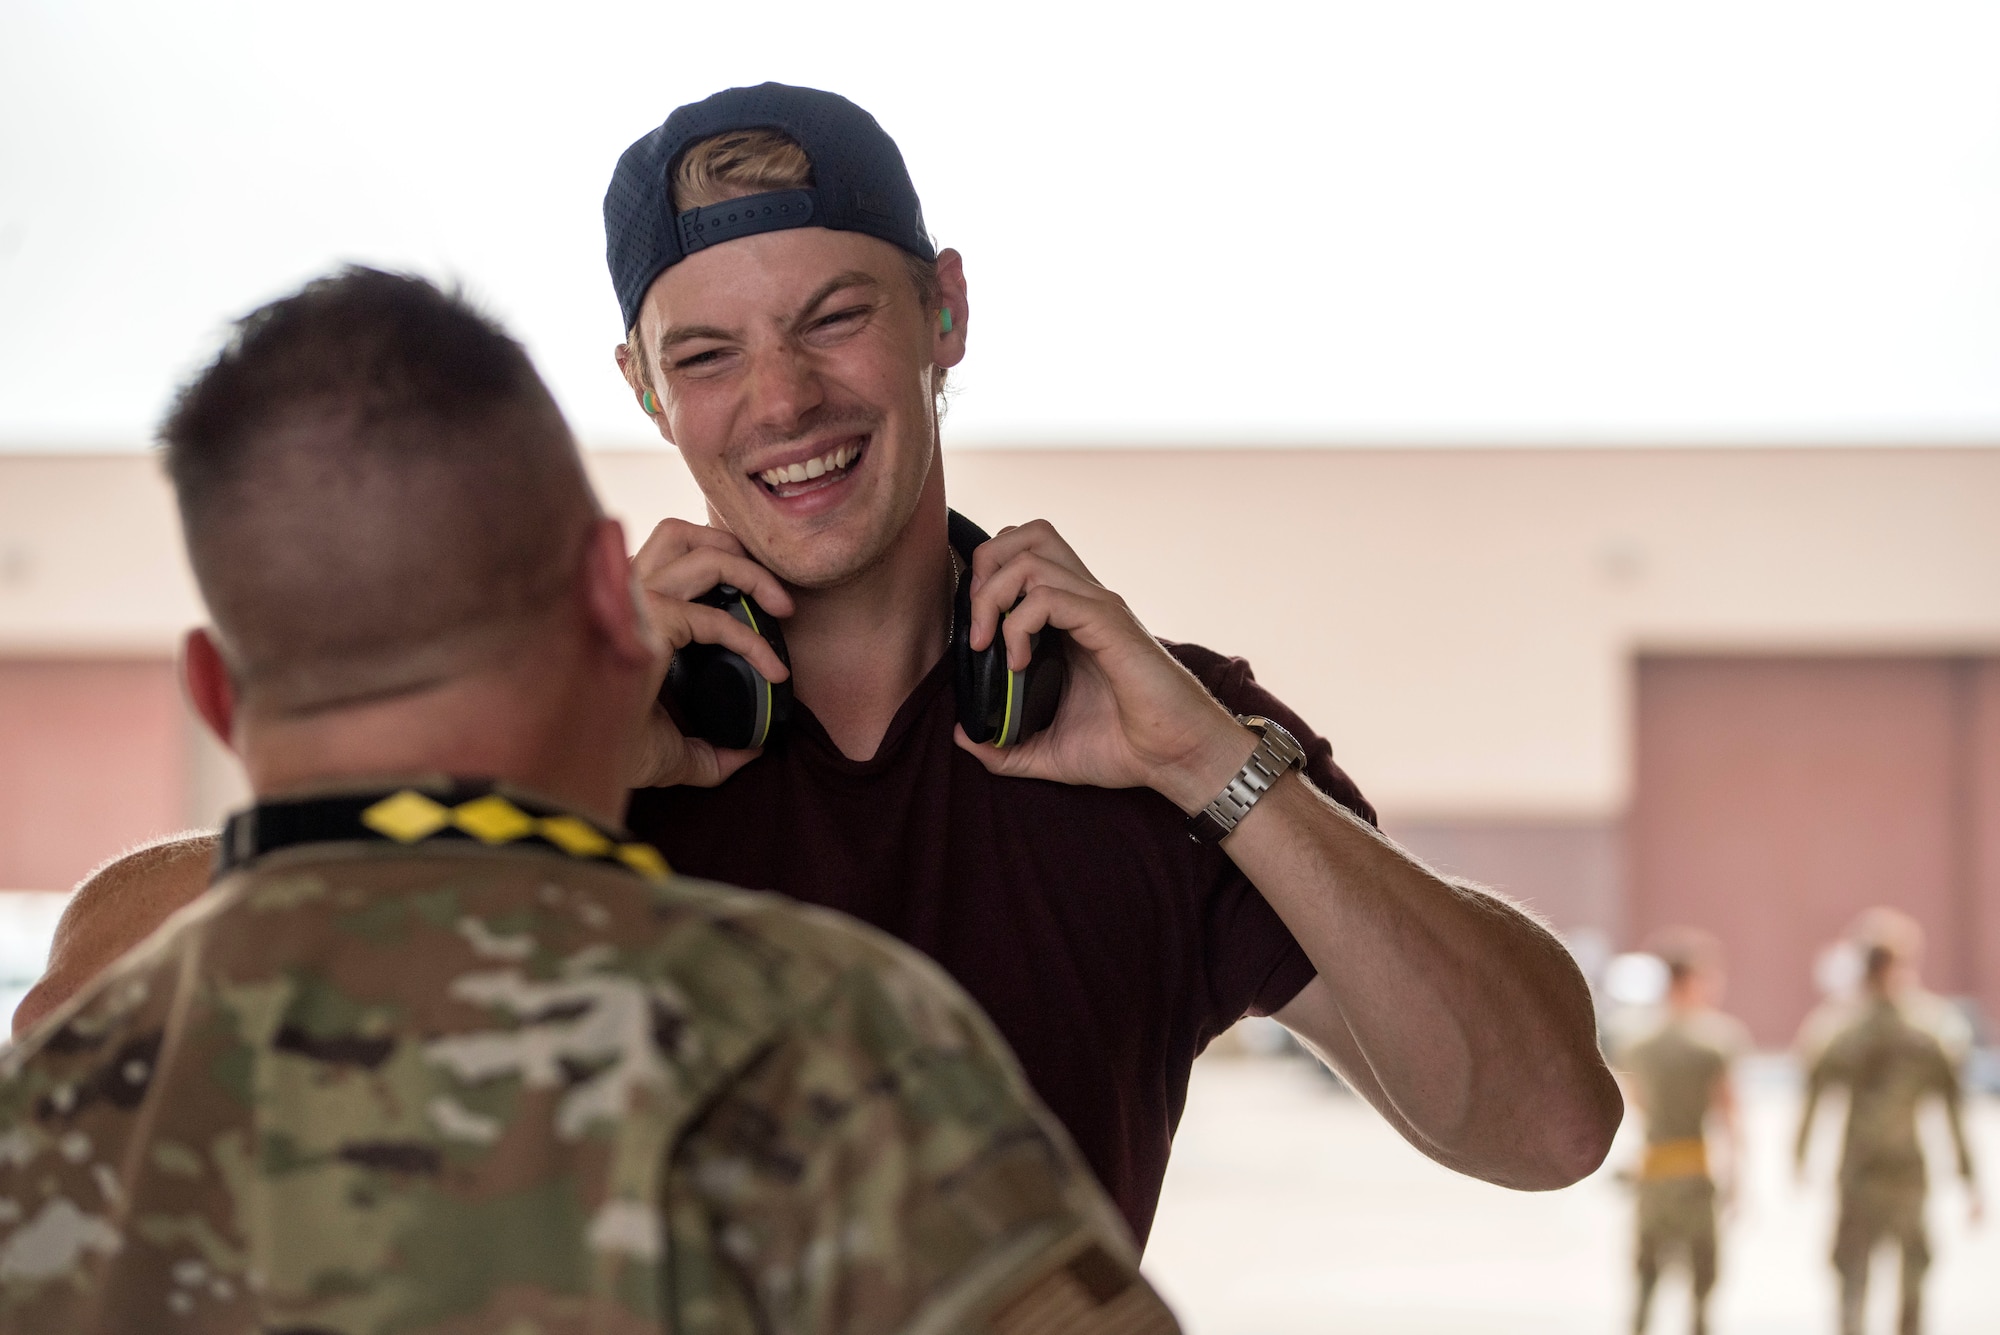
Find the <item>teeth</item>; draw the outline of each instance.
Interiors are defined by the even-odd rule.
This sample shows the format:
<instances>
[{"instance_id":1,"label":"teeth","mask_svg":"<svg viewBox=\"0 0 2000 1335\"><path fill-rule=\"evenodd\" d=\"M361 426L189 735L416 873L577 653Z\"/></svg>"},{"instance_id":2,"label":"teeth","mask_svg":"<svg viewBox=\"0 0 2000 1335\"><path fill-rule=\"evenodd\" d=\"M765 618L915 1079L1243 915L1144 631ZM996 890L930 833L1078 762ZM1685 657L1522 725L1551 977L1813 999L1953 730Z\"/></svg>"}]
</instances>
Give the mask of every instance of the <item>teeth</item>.
<instances>
[{"instance_id":1,"label":"teeth","mask_svg":"<svg viewBox=\"0 0 2000 1335\"><path fill-rule=\"evenodd\" d=\"M825 475L848 467L859 456L860 448L852 444L840 446L822 456L802 462L765 470L758 475L768 485L775 486L817 479Z\"/></svg>"}]
</instances>

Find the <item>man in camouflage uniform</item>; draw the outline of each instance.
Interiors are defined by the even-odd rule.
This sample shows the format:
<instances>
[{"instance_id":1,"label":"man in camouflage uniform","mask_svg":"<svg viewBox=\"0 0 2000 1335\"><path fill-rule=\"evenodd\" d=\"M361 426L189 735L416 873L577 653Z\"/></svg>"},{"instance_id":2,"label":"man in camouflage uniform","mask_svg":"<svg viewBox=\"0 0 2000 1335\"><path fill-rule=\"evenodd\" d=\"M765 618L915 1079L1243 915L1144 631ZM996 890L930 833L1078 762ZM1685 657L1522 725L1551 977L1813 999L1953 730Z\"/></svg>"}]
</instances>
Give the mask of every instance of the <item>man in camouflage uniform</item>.
<instances>
[{"instance_id":1,"label":"man in camouflage uniform","mask_svg":"<svg viewBox=\"0 0 2000 1335\"><path fill-rule=\"evenodd\" d=\"M1172 1331L1172 1319L1137 1273L1129 1235L982 1016L936 968L888 938L826 912L681 879L615 827L633 720L657 690L667 651L636 610L618 525L599 516L566 428L518 345L458 302L418 281L357 269L251 315L222 356L185 392L163 431L194 565L217 628L189 636L186 677L198 709L241 753L260 801L226 825L215 888L0 1057L0 1331L353 1333Z\"/></svg>"},{"instance_id":2,"label":"man in camouflage uniform","mask_svg":"<svg viewBox=\"0 0 2000 1335\"><path fill-rule=\"evenodd\" d=\"M1932 1019L1940 1004L1918 987L1917 968L1922 935L1913 920L1880 910L1863 919L1864 989L1836 1024L1823 1012L1807 1024L1807 1093L1796 1142L1796 1160L1802 1174L1818 1102L1829 1086L1845 1086L1850 1097L1839 1175L1840 1201L1832 1259L1840 1278L1841 1335L1861 1335L1869 1267L1875 1252L1884 1242L1896 1245L1902 1254L1900 1332L1915 1335L1921 1328L1922 1284L1932 1256L1924 1216L1928 1183L1917 1131L1917 1110L1933 1096L1943 1103L1975 1219L1982 1209L1962 1120L1959 1069L1965 1051L1953 1040L1960 1026L1945 1029Z\"/></svg>"},{"instance_id":3,"label":"man in camouflage uniform","mask_svg":"<svg viewBox=\"0 0 2000 1335\"><path fill-rule=\"evenodd\" d=\"M1724 1186L1731 1186L1739 1171L1741 1134L1731 1066L1748 1047L1748 1033L1738 1021L1716 1009L1723 989L1719 947L1708 934L1685 930L1664 934L1653 952L1668 966L1669 988L1664 1016L1622 1047L1617 1064L1626 1074L1628 1095L1646 1120L1646 1148L1638 1180L1635 1333L1646 1330L1650 1305L1663 1266L1685 1254L1692 1277L1692 1331L1706 1335L1708 1301L1717 1277L1717 1175L1712 1171L1709 1141L1711 1123L1718 1123L1726 1146Z\"/></svg>"}]
</instances>

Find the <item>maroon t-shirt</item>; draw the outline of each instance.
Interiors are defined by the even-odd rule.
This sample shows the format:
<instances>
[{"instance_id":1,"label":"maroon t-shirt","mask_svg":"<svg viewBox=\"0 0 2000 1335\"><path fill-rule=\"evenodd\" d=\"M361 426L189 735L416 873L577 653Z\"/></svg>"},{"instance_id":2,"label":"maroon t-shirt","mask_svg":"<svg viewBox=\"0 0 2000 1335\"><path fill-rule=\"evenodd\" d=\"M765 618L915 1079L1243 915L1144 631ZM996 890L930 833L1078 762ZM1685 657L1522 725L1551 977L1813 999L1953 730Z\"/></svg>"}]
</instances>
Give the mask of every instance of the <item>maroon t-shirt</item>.
<instances>
[{"instance_id":1,"label":"maroon t-shirt","mask_svg":"<svg viewBox=\"0 0 2000 1335\"><path fill-rule=\"evenodd\" d=\"M1316 973L1270 905L1221 851L1189 840L1180 810L1151 789L1103 789L992 775L955 745L951 662L946 655L904 702L871 760L844 758L811 712L796 704L788 733L718 789L650 788L633 793L627 824L682 873L782 894L849 913L935 958L983 1007L1013 1048L1037 1092L1067 1128L1142 1243L1149 1230L1193 1061L1209 1040L1245 1015L1280 1010ZM1330 746L1255 682L1247 663L1193 645L1167 646L1229 710L1282 722L1306 747L1308 775L1319 789L1372 823L1374 811L1332 759Z\"/></svg>"}]
</instances>

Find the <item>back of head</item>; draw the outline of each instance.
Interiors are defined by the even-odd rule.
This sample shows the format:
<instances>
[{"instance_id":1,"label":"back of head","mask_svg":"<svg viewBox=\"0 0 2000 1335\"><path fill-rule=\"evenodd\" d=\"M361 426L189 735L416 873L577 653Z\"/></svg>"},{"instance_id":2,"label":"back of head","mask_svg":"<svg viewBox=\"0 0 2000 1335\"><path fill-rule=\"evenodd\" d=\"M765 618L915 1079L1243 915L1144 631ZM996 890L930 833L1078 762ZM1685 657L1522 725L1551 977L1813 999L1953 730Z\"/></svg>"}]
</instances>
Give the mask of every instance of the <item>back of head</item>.
<instances>
[{"instance_id":1,"label":"back of head","mask_svg":"<svg viewBox=\"0 0 2000 1335\"><path fill-rule=\"evenodd\" d=\"M226 348L181 393L161 431L192 565L244 704L277 714L305 712L397 693L502 660L573 583L596 510L576 449L557 408L519 344L458 297L417 278L351 266L240 320Z\"/></svg>"},{"instance_id":2,"label":"back of head","mask_svg":"<svg viewBox=\"0 0 2000 1335\"><path fill-rule=\"evenodd\" d=\"M1919 953L1923 942L1923 929L1914 917L1897 909L1879 906L1866 910L1855 919L1848 932L1849 939L1864 951L1880 947L1899 957L1907 959Z\"/></svg>"},{"instance_id":3,"label":"back of head","mask_svg":"<svg viewBox=\"0 0 2000 1335\"><path fill-rule=\"evenodd\" d=\"M1712 934L1695 928L1675 927L1662 930L1652 938L1648 949L1667 967L1671 997L1702 1005L1712 1000L1720 978L1722 953L1719 940Z\"/></svg>"},{"instance_id":4,"label":"back of head","mask_svg":"<svg viewBox=\"0 0 2000 1335\"><path fill-rule=\"evenodd\" d=\"M1878 991L1891 991L1914 979L1923 947L1923 929L1912 916L1891 908L1877 906L1862 913L1850 928L1849 939L1862 957L1864 983Z\"/></svg>"}]
</instances>

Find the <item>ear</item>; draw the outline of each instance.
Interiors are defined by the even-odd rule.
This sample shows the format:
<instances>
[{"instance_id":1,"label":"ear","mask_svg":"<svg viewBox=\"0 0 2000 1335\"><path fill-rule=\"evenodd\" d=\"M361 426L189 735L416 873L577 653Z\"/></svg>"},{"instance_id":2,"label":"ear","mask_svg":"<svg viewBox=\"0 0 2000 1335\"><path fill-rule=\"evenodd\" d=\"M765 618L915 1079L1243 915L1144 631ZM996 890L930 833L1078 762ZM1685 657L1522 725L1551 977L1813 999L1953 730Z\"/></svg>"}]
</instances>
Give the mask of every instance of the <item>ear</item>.
<instances>
[{"instance_id":1,"label":"ear","mask_svg":"<svg viewBox=\"0 0 2000 1335\"><path fill-rule=\"evenodd\" d=\"M189 700L196 712L222 744L234 752L233 727L236 704L234 683L224 657L208 631L202 627L189 631L184 640L180 664L182 680Z\"/></svg>"},{"instance_id":2,"label":"ear","mask_svg":"<svg viewBox=\"0 0 2000 1335\"><path fill-rule=\"evenodd\" d=\"M643 369L638 359L632 354L631 340L617 344L614 350L614 357L620 371L642 412L646 412L663 438L670 444L674 444L667 415L664 411L649 411L647 405L648 388L642 376ZM656 390L653 394L653 403L658 406L660 402Z\"/></svg>"},{"instance_id":3,"label":"ear","mask_svg":"<svg viewBox=\"0 0 2000 1335\"><path fill-rule=\"evenodd\" d=\"M936 366L949 368L961 362L966 352L966 339L970 318L962 255L953 248L940 251L936 261L936 272L939 284L942 308L951 312L951 330L946 332L941 318L932 330L933 344L932 360Z\"/></svg>"},{"instance_id":4,"label":"ear","mask_svg":"<svg viewBox=\"0 0 2000 1335\"><path fill-rule=\"evenodd\" d=\"M613 518L598 519L590 538L583 571L588 609L594 629L621 663L638 668L655 664L664 656L664 644L645 613L642 597L633 578L621 524Z\"/></svg>"}]
</instances>

